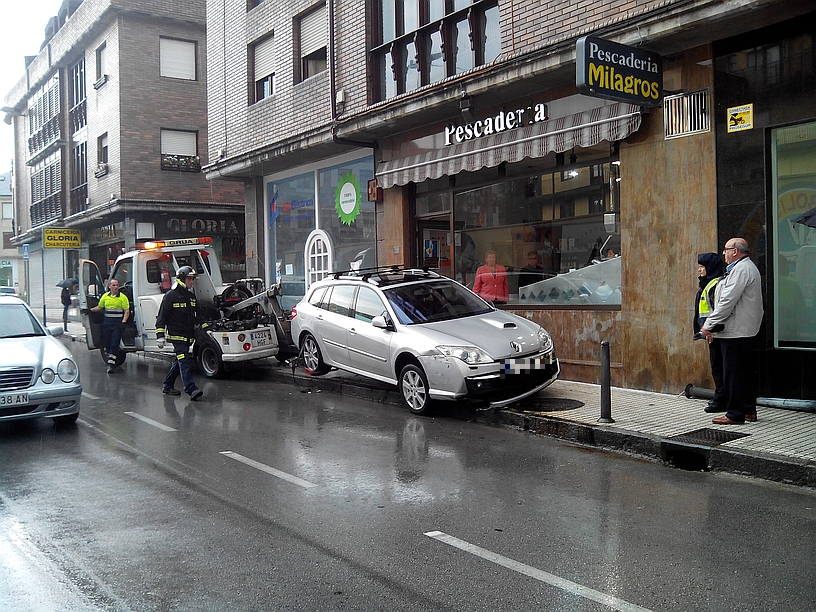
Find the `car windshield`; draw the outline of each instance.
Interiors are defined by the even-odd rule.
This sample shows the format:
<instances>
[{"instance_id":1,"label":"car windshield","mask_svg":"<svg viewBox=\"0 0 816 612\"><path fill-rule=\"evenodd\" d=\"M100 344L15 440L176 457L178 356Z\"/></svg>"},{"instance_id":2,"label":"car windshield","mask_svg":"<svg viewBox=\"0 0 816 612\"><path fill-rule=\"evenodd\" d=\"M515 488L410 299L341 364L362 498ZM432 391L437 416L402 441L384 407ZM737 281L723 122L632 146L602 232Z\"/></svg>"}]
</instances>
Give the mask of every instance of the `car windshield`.
<instances>
[{"instance_id":1,"label":"car windshield","mask_svg":"<svg viewBox=\"0 0 816 612\"><path fill-rule=\"evenodd\" d=\"M450 320L490 312L493 308L480 298L457 283L441 280L430 282L425 282L386 288L384 292L400 323L406 325Z\"/></svg>"},{"instance_id":2,"label":"car windshield","mask_svg":"<svg viewBox=\"0 0 816 612\"><path fill-rule=\"evenodd\" d=\"M36 336L46 335L39 323L27 308L22 304L0 304L0 339Z\"/></svg>"}]
</instances>

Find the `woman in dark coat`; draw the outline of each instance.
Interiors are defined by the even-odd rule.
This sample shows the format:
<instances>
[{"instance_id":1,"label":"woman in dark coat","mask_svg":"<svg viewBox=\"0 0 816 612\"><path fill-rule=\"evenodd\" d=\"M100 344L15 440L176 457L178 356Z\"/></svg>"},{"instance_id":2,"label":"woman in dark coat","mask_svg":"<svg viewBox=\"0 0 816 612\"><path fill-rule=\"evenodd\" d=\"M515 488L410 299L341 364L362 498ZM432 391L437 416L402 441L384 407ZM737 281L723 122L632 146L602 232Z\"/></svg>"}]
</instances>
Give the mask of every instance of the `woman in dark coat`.
<instances>
[{"instance_id":1,"label":"woman in dark coat","mask_svg":"<svg viewBox=\"0 0 816 612\"><path fill-rule=\"evenodd\" d=\"M697 258L698 266L698 278L699 288L695 297L694 336L695 340L703 338L700 330L708 315L714 308L716 286L723 273L723 264L720 255L711 252L699 254ZM725 411L723 392L723 366L721 348L719 342L716 338L708 345L712 376L715 384L715 391L714 398L709 401L705 411L711 413Z\"/></svg>"}]
</instances>

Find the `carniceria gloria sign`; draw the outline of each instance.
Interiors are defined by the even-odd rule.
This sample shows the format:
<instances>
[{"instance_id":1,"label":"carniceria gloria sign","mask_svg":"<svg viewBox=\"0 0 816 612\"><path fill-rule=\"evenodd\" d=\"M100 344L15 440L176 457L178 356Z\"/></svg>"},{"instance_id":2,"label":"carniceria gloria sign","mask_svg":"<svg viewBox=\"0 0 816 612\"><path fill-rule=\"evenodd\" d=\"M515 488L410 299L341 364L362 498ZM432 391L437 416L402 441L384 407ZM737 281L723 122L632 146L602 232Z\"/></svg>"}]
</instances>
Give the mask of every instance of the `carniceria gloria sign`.
<instances>
[{"instance_id":1,"label":"carniceria gloria sign","mask_svg":"<svg viewBox=\"0 0 816 612\"><path fill-rule=\"evenodd\" d=\"M579 92L594 97L615 100L646 107L657 107L661 105L663 93L663 72L661 56L642 49L614 43L597 37L587 36L579 39L576 46L576 86Z\"/></svg>"}]
</instances>

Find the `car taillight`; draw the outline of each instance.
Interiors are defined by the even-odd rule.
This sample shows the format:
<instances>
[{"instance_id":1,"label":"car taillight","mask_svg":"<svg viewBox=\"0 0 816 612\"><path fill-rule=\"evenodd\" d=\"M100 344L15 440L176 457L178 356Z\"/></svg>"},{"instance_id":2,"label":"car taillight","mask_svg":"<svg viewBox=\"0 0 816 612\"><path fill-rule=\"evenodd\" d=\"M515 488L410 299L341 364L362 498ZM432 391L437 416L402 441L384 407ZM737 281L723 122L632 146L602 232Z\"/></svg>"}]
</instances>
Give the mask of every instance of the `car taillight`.
<instances>
[{"instance_id":1,"label":"car taillight","mask_svg":"<svg viewBox=\"0 0 816 612\"><path fill-rule=\"evenodd\" d=\"M291 311L290 320L294 319L295 318L297 314L296 306L297 305L293 306Z\"/></svg>"},{"instance_id":2,"label":"car taillight","mask_svg":"<svg viewBox=\"0 0 816 612\"><path fill-rule=\"evenodd\" d=\"M247 351L251 350L252 346L250 343L244 343L243 346L243 350Z\"/></svg>"}]
</instances>

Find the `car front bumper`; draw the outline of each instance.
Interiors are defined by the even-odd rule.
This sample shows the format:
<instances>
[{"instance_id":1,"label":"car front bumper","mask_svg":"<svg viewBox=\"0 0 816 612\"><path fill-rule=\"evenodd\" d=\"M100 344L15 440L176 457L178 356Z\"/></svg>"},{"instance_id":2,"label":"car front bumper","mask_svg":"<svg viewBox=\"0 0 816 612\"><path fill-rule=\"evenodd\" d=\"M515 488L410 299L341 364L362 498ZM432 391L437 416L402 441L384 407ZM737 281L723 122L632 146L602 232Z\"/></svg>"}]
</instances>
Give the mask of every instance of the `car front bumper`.
<instances>
[{"instance_id":1,"label":"car front bumper","mask_svg":"<svg viewBox=\"0 0 816 612\"><path fill-rule=\"evenodd\" d=\"M79 413L82 390L80 383L75 385L65 385L52 389L22 389L18 392L28 393L29 401L25 404L0 407L0 422L44 417L49 418Z\"/></svg>"},{"instance_id":2,"label":"car front bumper","mask_svg":"<svg viewBox=\"0 0 816 612\"><path fill-rule=\"evenodd\" d=\"M499 408L521 400L540 391L556 380L560 372L560 364L554 352L548 352L513 361L521 363L521 368L497 363L475 366L471 366L454 357L436 356L427 356L419 358L428 379L431 398L439 400L477 399L486 402L493 408Z\"/></svg>"}]
</instances>

